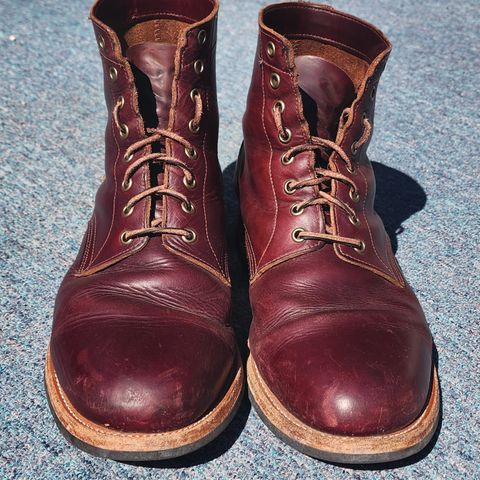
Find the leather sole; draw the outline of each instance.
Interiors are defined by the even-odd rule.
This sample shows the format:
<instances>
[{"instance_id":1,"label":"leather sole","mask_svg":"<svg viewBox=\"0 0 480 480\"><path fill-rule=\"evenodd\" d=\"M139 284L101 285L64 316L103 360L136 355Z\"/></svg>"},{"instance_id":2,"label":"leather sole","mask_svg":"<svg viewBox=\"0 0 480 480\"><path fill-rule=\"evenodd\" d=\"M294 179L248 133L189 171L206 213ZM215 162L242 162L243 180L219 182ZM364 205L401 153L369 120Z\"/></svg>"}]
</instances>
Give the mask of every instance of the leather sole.
<instances>
[{"instance_id":1,"label":"leather sole","mask_svg":"<svg viewBox=\"0 0 480 480\"><path fill-rule=\"evenodd\" d=\"M115 431L104 426L92 422L80 414L71 404L60 385L48 351L45 370L45 384L50 408L60 430L67 440L75 446L95 456L122 461L151 461L179 457L194 451L204 446L220 434L230 422L235 414L241 402L244 386L244 376L242 364L238 354L237 367L233 381L222 399L203 417L192 424L177 430L157 433L139 433Z\"/></svg>"},{"instance_id":2,"label":"leather sole","mask_svg":"<svg viewBox=\"0 0 480 480\"><path fill-rule=\"evenodd\" d=\"M391 462L408 457L422 450L430 441L436 430L439 418L440 404L439 386L437 372L434 367L432 386L428 403L421 415L410 425L401 430L384 435L366 436L345 436L329 434L315 429L305 424L289 412L271 391L263 380L251 355L247 363L247 375L250 398L257 412L267 426L280 438L288 444L305 454L325 461L346 464L362 464Z\"/></svg>"}]
</instances>

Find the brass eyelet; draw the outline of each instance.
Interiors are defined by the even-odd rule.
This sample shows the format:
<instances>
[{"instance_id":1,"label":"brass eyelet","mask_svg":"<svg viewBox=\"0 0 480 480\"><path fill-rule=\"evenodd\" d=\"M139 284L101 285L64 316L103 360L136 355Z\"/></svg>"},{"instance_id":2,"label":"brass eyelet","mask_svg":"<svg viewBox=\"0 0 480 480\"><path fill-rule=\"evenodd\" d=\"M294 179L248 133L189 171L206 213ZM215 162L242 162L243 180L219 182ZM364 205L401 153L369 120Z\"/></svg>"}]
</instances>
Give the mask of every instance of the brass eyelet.
<instances>
[{"instance_id":1,"label":"brass eyelet","mask_svg":"<svg viewBox=\"0 0 480 480\"><path fill-rule=\"evenodd\" d=\"M196 60L194 63L194 69L195 73L200 74L204 71L204 64L202 60Z\"/></svg>"},{"instance_id":2,"label":"brass eyelet","mask_svg":"<svg viewBox=\"0 0 480 480\"><path fill-rule=\"evenodd\" d=\"M193 119L189 121L188 127L190 131L191 132L195 134L199 133L200 129L200 126L195 124Z\"/></svg>"},{"instance_id":3,"label":"brass eyelet","mask_svg":"<svg viewBox=\"0 0 480 480\"><path fill-rule=\"evenodd\" d=\"M121 187L123 191L128 191L131 187L133 183L133 182L131 178L130 178L125 182L126 181L122 182L122 183Z\"/></svg>"},{"instance_id":4,"label":"brass eyelet","mask_svg":"<svg viewBox=\"0 0 480 480\"><path fill-rule=\"evenodd\" d=\"M365 251L366 247L365 243L364 242L360 240L359 245L358 247L354 247L354 250L359 253L363 253Z\"/></svg>"},{"instance_id":5,"label":"brass eyelet","mask_svg":"<svg viewBox=\"0 0 480 480\"><path fill-rule=\"evenodd\" d=\"M181 205L182 210L185 212L190 214L194 212L194 205L190 202L182 202Z\"/></svg>"},{"instance_id":6,"label":"brass eyelet","mask_svg":"<svg viewBox=\"0 0 480 480\"><path fill-rule=\"evenodd\" d=\"M123 108L125 104L125 100L124 96L120 96L117 101L117 102L119 106L118 108L120 109L124 109Z\"/></svg>"},{"instance_id":7,"label":"brass eyelet","mask_svg":"<svg viewBox=\"0 0 480 480\"><path fill-rule=\"evenodd\" d=\"M269 41L267 44L266 52L269 58L270 56L270 58L274 57L276 50L275 44L273 42Z\"/></svg>"},{"instance_id":8,"label":"brass eyelet","mask_svg":"<svg viewBox=\"0 0 480 480\"><path fill-rule=\"evenodd\" d=\"M347 170L350 175L355 176L357 175L357 172L354 166L352 164L352 168L346 167Z\"/></svg>"},{"instance_id":9,"label":"brass eyelet","mask_svg":"<svg viewBox=\"0 0 480 480\"><path fill-rule=\"evenodd\" d=\"M351 223L356 226L360 224L360 219L355 215L353 215L348 217L350 222Z\"/></svg>"},{"instance_id":10,"label":"brass eyelet","mask_svg":"<svg viewBox=\"0 0 480 480\"><path fill-rule=\"evenodd\" d=\"M292 215L297 216L301 215L304 212L304 208L298 206L298 204L294 204L291 208L290 211Z\"/></svg>"},{"instance_id":11,"label":"brass eyelet","mask_svg":"<svg viewBox=\"0 0 480 480\"><path fill-rule=\"evenodd\" d=\"M357 144L356 142L353 142L351 146L351 151L354 156L357 152L358 151Z\"/></svg>"},{"instance_id":12,"label":"brass eyelet","mask_svg":"<svg viewBox=\"0 0 480 480\"><path fill-rule=\"evenodd\" d=\"M355 203L358 203L360 199L360 195L359 194L355 189L351 188L350 188L349 192L349 196L351 200Z\"/></svg>"},{"instance_id":13,"label":"brass eyelet","mask_svg":"<svg viewBox=\"0 0 480 480\"><path fill-rule=\"evenodd\" d=\"M116 81L118 77L118 72L116 68L112 66L109 70L109 76L112 81Z\"/></svg>"},{"instance_id":14,"label":"brass eyelet","mask_svg":"<svg viewBox=\"0 0 480 480\"><path fill-rule=\"evenodd\" d=\"M270 79L270 84L273 89L277 89L279 87L281 80L280 76L276 73L272 73Z\"/></svg>"},{"instance_id":15,"label":"brass eyelet","mask_svg":"<svg viewBox=\"0 0 480 480\"><path fill-rule=\"evenodd\" d=\"M285 152L281 157L281 161L282 165L286 165L285 166L290 164L294 161L294 157L293 156L291 157L287 156L287 155Z\"/></svg>"},{"instance_id":16,"label":"brass eyelet","mask_svg":"<svg viewBox=\"0 0 480 480\"><path fill-rule=\"evenodd\" d=\"M103 36L99 35L97 39L97 42L100 49L104 50L106 45L105 42L105 38L104 40Z\"/></svg>"},{"instance_id":17,"label":"brass eyelet","mask_svg":"<svg viewBox=\"0 0 480 480\"><path fill-rule=\"evenodd\" d=\"M203 30L199 30L197 37L198 43L203 46L206 42L207 38L207 34L205 30L201 29Z\"/></svg>"},{"instance_id":18,"label":"brass eyelet","mask_svg":"<svg viewBox=\"0 0 480 480\"><path fill-rule=\"evenodd\" d=\"M191 180L190 183L185 175L183 178L183 183L186 188L191 189L195 188L196 186L196 182L193 176Z\"/></svg>"},{"instance_id":19,"label":"brass eyelet","mask_svg":"<svg viewBox=\"0 0 480 480\"><path fill-rule=\"evenodd\" d=\"M185 243L194 243L197 237L195 231L191 229L186 229L188 232L188 234L181 237Z\"/></svg>"},{"instance_id":20,"label":"brass eyelet","mask_svg":"<svg viewBox=\"0 0 480 480\"><path fill-rule=\"evenodd\" d=\"M305 239L301 237L299 237L299 234L305 231L303 228L297 228L293 230L291 235L293 240L298 243L305 241Z\"/></svg>"},{"instance_id":21,"label":"brass eyelet","mask_svg":"<svg viewBox=\"0 0 480 480\"><path fill-rule=\"evenodd\" d=\"M191 149L187 148L185 148L185 153L189 159L194 159L197 157L197 153L196 149L192 147Z\"/></svg>"},{"instance_id":22,"label":"brass eyelet","mask_svg":"<svg viewBox=\"0 0 480 480\"><path fill-rule=\"evenodd\" d=\"M294 193L295 193L296 190L292 185L295 181L291 179L290 179L286 181L284 185L284 192L290 195Z\"/></svg>"},{"instance_id":23,"label":"brass eyelet","mask_svg":"<svg viewBox=\"0 0 480 480\"><path fill-rule=\"evenodd\" d=\"M126 139L129 135L129 129L127 125L125 124L120 124L119 132L120 136L122 139Z\"/></svg>"},{"instance_id":24,"label":"brass eyelet","mask_svg":"<svg viewBox=\"0 0 480 480\"><path fill-rule=\"evenodd\" d=\"M128 234L127 231L125 231L121 234L120 238L121 242L125 245L130 243L134 240L132 238L128 238Z\"/></svg>"},{"instance_id":25,"label":"brass eyelet","mask_svg":"<svg viewBox=\"0 0 480 480\"><path fill-rule=\"evenodd\" d=\"M134 155L132 152L131 154L127 156L127 154L124 155L123 159L125 163L128 163L132 161L134 157Z\"/></svg>"},{"instance_id":26,"label":"brass eyelet","mask_svg":"<svg viewBox=\"0 0 480 480\"><path fill-rule=\"evenodd\" d=\"M274 103L273 108L274 113L277 109L280 113L283 113L285 109L285 104L282 100L278 100Z\"/></svg>"},{"instance_id":27,"label":"brass eyelet","mask_svg":"<svg viewBox=\"0 0 480 480\"><path fill-rule=\"evenodd\" d=\"M285 127L284 132L280 132L278 136L279 140L284 144L285 144L289 143L292 137L292 133L290 129Z\"/></svg>"},{"instance_id":28,"label":"brass eyelet","mask_svg":"<svg viewBox=\"0 0 480 480\"><path fill-rule=\"evenodd\" d=\"M125 217L127 217L133 213L134 207L132 206L127 205L123 208L122 212Z\"/></svg>"},{"instance_id":29,"label":"brass eyelet","mask_svg":"<svg viewBox=\"0 0 480 480\"><path fill-rule=\"evenodd\" d=\"M192 89L190 93L190 97L193 102L195 101L195 97L199 95L199 93L198 89Z\"/></svg>"}]
</instances>

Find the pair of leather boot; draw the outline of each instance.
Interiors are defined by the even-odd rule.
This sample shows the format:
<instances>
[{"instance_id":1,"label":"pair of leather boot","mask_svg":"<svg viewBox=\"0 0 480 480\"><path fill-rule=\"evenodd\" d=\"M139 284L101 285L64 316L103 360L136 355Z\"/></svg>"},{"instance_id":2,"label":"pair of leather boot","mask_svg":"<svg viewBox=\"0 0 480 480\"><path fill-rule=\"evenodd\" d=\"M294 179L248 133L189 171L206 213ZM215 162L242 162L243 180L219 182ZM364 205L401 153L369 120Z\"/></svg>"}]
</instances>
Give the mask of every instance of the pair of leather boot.
<instances>
[{"instance_id":1,"label":"pair of leather boot","mask_svg":"<svg viewBox=\"0 0 480 480\"><path fill-rule=\"evenodd\" d=\"M377 84L392 46L382 33L366 22L326 6L306 3L286 3L269 6L260 13L258 46L243 124L244 141L236 168L250 273L250 297L253 313L247 374L251 399L263 420L286 442L315 457L338 462L382 462L402 458L420 450L434 434L439 410L438 380L432 362L432 340L422 310L396 262L384 226L374 210L375 180L366 152L372 133ZM108 119L105 136L105 178L97 193L94 210L78 256L61 285L55 305L53 329L46 362L46 386L51 409L62 431L75 445L97 455L122 460L153 460L183 455L208 443L229 424L242 398L244 374L230 319L230 283L226 250L221 171L217 159L218 116L215 74L217 0L97 1L90 13L103 65Z\"/></svg>"}]
</instances>

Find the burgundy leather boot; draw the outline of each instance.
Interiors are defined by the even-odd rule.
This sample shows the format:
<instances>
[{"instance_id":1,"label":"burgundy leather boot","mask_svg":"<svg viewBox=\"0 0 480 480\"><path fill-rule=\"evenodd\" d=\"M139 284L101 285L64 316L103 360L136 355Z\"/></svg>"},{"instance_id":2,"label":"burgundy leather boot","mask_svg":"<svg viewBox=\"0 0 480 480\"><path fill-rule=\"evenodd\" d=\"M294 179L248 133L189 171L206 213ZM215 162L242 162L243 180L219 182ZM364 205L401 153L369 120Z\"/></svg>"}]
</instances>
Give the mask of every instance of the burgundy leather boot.
<instances>
[{"instance_id":1,"label":"burgundy leather boot","mask_svg":"<svg viewBox=\"0 0 480 480\"><path fill-rule=\"evenodd\" d=\"M98 191L93 214L78 256L61 285L55 305L53 329L46 364L46 386L52 410L62 431L75 445L97 455L122 460L152 460L182 455L198 448L217 436L231 419L239 403L243 386L242 369L232 328L229 324L230 286L225 247L221 172L217 159L218 117L215 80L216 23L218 6L216 0L122 0L98 0L90 13L105 73L105 89L108 117L106 132L105 179Z\"/></svg>"},{"instance_id":2,"label":"burgundy leather boot","mask_svg":"<svg viewBox=\"0 0 480 480\"><path fill-rule=\"evenodd\" d=\"M239 188L251 277L250 296L253 312L248 369L249 393L260 415L277 435L303 452L328 461L355 463L392 461L412 454L424 447L434 433L439 415L439 386L432 360L432 339L421 308L395 260L385 228L374 210L375 180L366 152L372 133L377 85L392 46L381 32L364 21L325 6L301 2L272 5L261 12L258 48L244 121L244 143L238 163Z\"/></svg>"}]
</instances>

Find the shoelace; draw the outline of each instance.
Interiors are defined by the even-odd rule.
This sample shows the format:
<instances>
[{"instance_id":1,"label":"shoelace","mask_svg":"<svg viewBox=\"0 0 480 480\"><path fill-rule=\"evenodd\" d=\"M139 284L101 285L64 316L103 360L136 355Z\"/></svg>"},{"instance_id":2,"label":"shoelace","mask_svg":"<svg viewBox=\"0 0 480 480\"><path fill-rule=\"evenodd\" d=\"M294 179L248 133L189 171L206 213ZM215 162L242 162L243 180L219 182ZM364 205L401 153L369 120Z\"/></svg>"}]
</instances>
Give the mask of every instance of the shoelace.
<instances>
[{"instance_id":1,"label":"shoelace","mask_svg":"<svg viewBox=\"0 0 480 480\"><path fill-rule=\"evenodd\" d=\"M319 190L318 196L293 205L290 212L294 215L299 215L307 208L315 205L336 206L346 213L351 223L357 226L360 221L352 207L334 196L325 189L326 183L332 180L336 180L342 182L350 187L349 195L351 200L356 204L359 200L358 189L354 181L345 175L330 169L328 163L327 168L315 167L316 178L299 181L289 180L284 184L284 189L287 194L292 194L300 188L318 186ZM336 143L327 139L311 136L310 142L293 147L282 155L282 164L287 165L294 161L294 157L302 152L319 150L324 153L335 152L346 165L349 172L355 176L355 169L353 163L343 149ZM337 243L349 246L360 252L365 251L365 244L362 240L334 235L332 225L325 224L326 233L307 231L302 228L296 228L292 233L293 239L298 242L306 240L318 240L330 243ZM292 135L291 131L284 126L282 115L285 107L284 102L278 101L274 107L274 117L280 140L284 143L288 143ZM352 144L352 151L353 155L367 141L373 128L365 114L362 119L364 127L362 135L357 141Z\"/></svg>"},{"instance_id":2,"label":"shoelace","mask_svg":"<svg viewBox=\"0 0 480 480\"><path fill-rule=\"evenodd\" d=\"M132 186L132 175L143 165L150 162L160 162L180 168L184 173L183 182L186 187L192 189L197 185L191 168L185 162L161 152L155 152L140 157L131 163L125 172L122 184L122 189L127 192ZM177 142L185 148L185 153L189 159L195 159L197 155L196 149L185 138L169 130L156 128L147 130L148 137L130 145L125 152L124 161L128 163L133 160L134 153L148 145L167 139ZM122 242L126 244L131 242L134 238L142 236L168 234L181 236L185 242L190 243L196 240L196 233L191 229L160 227L162 219L152 219L149 227L134 230L124 231L121 236ZM172 189L160 185L151 187L132 197L124 206L123 214L128 217L132 212L136 204L150 196L157 196L168 195L180 201L183 210L187 213L193 213L194 207L185 195ZM195 104L195 111L193 119L189 123L189 129L194 133L198 133L203 110L202 98L198 90L192 90L190 97ZM124 105L124 98L120 97L113 110L113 118L122 138L128 137L128 127L120 121L119 114Z\"/></svg>"}]
</instances>

